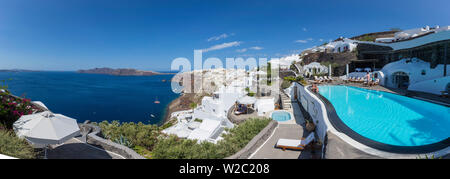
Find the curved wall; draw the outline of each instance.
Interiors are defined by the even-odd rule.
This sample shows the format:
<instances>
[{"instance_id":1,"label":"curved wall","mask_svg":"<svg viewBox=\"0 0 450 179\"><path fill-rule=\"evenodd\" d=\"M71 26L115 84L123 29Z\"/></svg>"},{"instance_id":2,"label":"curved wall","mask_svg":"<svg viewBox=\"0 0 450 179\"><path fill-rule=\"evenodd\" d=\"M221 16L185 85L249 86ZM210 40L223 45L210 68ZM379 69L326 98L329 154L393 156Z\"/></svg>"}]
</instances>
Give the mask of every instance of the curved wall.
<instances>
[{"instance_id":1,"label":"curved wall","mask_svg":"<svg viewBox=\"0 0 450 179\"><path fill-rule=\"evenodd\" d=\"M313 121L316 126L316 132L321 142L322 141L323 142L327 133L328 128L326 122L325 123L327 116L325 106L319 102L320 100L308 90L307 91L307 86L303 86L297 83L293 83L295 84L293 85L297 87L297 99L305 110L309 113Z\"/></svg>"}]
</instances>

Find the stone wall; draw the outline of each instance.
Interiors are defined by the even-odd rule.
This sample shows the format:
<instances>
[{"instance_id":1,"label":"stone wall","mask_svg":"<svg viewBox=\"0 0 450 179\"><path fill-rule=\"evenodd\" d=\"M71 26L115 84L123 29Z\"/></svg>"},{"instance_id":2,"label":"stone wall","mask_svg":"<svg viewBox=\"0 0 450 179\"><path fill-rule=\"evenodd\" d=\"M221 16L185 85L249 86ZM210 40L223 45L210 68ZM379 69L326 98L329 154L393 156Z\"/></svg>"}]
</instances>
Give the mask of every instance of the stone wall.
<instances>
[{"instance_id":1,"label":"stone wall","mask_svg":"<svg viewBox=\"0 0 450 179\"><path fill-rule=\"evenodd\" d=\"M277 121L273 120L262 130L242 149L233 155L226 158L227 159L248 159L252 153L254 153L270 136L275 128L277 127L278 123Z\"/></svg>"},{"instance_id":2,"label":"stone wall","mask_svg":"<svg viewBox=\"0 0 450 179\"><path fill-rule=\"evenodd\" d=\"M85 123L83 124L79 124L80 129L83 136L84 142L95 146L99 146L108 151L110 151L118 154L122 156L127 159L146 159L140 155L133 150L127 147L113 142L109 140L103 138L99 136L101 134L101 130L100 127L90 124Z\"/></svg>"}]
</instances>

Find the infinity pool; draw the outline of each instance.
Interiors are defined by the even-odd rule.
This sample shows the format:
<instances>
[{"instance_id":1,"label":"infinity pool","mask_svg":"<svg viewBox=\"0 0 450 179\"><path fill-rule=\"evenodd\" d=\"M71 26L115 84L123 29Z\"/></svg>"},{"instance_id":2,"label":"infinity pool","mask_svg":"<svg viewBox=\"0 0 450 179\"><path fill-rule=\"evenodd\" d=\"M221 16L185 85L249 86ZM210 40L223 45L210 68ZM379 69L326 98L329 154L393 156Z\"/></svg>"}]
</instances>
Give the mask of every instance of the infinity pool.
<instances>
[{"instance_id":1,"label":"infinity pool","mask_svg":"<svg viewBox=\"0 0 450 179\"><path fill-rule=\"evenodd\" d=\"M450 137L450 108L432 103L390 93L346 86L319 86L320 94L329 100L335 109L338 116L349 128L361 135L372 140L383 143L398 146L418 146L436 143L444 140Z\"/></svg>"},{"instance_id":2,"label":"infinity pool","mask_svg":"<svg viewBox=\"0 0 450 179\"><path fill-rule=\"evenodd\" d=\"M276 111L272 113L272 119L278 121L287 121L291 119L291 116L289 112L283 111Z\"/></svg>"}]
</instances>

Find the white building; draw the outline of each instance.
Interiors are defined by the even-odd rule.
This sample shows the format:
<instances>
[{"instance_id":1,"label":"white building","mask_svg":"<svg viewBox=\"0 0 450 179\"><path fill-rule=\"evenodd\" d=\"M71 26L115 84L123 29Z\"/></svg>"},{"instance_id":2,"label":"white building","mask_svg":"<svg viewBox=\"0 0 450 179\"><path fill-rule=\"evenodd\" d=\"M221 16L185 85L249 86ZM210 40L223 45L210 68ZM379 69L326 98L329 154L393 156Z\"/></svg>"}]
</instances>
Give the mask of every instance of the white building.
<instances>
[{"instance_id":1,"label":"white building","mask_svg":"<svg viewBox=\"0 0 450 179\"><path fill-rule=\"evenodd\" d=\"M347 38L342 38L341 40L333 41L321 46L310 48L312 49L306 49L314 52L321 52L338 53L350 51L353 51L357 46L357 44L359 41L352 40Z\"/></svg>"},{"instance_id":2,"label":"white building","mask_svg":"<svg viewBox=\"0 0 450 179\"><path fill-rule=\"evenodd\" d=\"M304 74L310 76L310 75L319 74L323 74L328 73L328 67L324 66L317 62L313 62L309 64L304 66L303 67Z\"/></svg>"},{"instance_id":3,"label":"white building","mask_svg":"<svg viewBox=\"0 0 450 179\"><path fill-rule=\"evenodd\" d=\"M292 64L292 63L296 62L300 62L302 60L298 54L291 54L293 55L286 56L279 59L274 59L269 61L273 67L275 67L279 66L280 69L283 70L289 69Z\"/></svg>"}]
</instances>

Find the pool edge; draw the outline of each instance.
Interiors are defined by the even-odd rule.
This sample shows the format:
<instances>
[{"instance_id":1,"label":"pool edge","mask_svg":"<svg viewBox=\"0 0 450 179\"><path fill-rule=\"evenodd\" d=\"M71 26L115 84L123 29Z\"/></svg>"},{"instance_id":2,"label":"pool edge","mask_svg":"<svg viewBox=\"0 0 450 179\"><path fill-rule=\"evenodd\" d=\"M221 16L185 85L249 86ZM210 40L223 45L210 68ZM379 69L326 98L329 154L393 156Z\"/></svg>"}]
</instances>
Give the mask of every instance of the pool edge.
<instances>
[{"instance_id":1,"label":"pool edge","mask_svg":"<svg viewBox=\"0 0 450 179\"><path fill-rule=\"evenodd\" d=\"M310 92L318 97L325 106L326 112L328 119L332 126L339 132L343 133L358 142L369 147L386 152L401 154L419 154L435 152L441 150L445 149L450 146L450 137L441 141L436 143L418 146L399 146L387 144L375 141L359 134L346 125L338 116L334 107L331 102L319 93L315 93L310 90L311 86L306 87ZM337 85L329 85L332 86L339 86ZM339 85L342 86L348 86L346 85Z\"/></svg>"}]
</instances>

